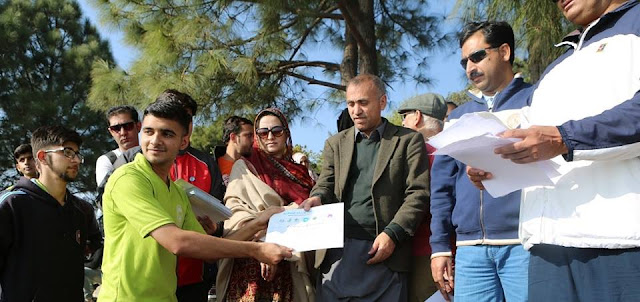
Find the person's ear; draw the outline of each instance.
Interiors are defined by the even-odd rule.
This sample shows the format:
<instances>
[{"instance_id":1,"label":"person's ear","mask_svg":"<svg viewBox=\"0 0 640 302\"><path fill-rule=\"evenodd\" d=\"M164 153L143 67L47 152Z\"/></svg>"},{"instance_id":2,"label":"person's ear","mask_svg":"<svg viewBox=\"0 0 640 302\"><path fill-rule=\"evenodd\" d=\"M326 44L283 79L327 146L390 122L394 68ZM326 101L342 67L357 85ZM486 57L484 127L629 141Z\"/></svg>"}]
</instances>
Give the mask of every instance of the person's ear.
<instances>
[{"instance_id":1,"label":"person's ear","mask_svg":"<svg viewBox=\"0 0 640 302\"><path fill-rule=\"evenodd\" d=\"M511 50L510 46L506 43L503 43L498 49L500 55L502 60L508 63L511 55Z\"/></svg>"},{"instance_id":2,"label":"person's ear","mask_svg":"<svg viewBox=\"0 0 640 302\"><path fill-rule=\"evenodd\" d=\"M229 136L229 141L231 141L235 142L237 137L238 137L236 133L232 132L231 132Z\"/></svg>"},{"instance_id":3,"label":"person's ear","mask_svg":"<svg viewBox=\"0 0 640 302\"><path fill-rule=\"evenodd\" d=\"M38 150L36 154L36 157L41 164L46 165L47 165L46 158L46 152L42 150Z\"/></svg>"},{"instance_id":4,"label":"person's ear","mask_svg":"<svg viewBox=\"0 0 640 302\"><path fill-rule=\"evenodd\" d=\"M418 124L419 126L423 121L423 116L421 111L419 110L417 110L413 113L416 115L414 119L414 127L417 128L418 128Z\"/></svg>"}]
</instances>

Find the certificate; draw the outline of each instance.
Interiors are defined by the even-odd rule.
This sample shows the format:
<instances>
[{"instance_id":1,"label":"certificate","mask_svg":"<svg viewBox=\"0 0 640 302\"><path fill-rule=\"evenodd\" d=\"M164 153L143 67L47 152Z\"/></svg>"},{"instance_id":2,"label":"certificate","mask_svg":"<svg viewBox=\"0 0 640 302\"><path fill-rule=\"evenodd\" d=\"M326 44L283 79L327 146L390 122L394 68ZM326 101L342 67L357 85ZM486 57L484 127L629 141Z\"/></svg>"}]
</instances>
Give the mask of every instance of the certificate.
<instances>
[{"instance_id":1,"label":"certificate","mask_svg":"<svg viewBox=\"0 0 640 302\"><path fill-rule=\"evenodd\" d=\"M303 209L288 210L274 215L270 218L265 241L292 248L296 252L301 252L320 249L335 248L339 248L343 247L344 239L344 203L336 203L314 207L308 212Z\"/></svg>"}]
</instances>

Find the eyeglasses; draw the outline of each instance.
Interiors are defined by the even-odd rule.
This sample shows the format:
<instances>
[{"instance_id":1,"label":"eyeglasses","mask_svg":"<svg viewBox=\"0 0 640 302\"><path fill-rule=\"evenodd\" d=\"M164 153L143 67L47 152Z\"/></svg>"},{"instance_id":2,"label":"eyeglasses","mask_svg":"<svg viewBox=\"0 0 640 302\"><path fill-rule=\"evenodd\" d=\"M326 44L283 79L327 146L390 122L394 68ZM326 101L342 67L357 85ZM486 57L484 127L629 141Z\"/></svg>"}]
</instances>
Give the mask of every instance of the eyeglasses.
<instances>
[{"instance_id":1,"label":"eyeglasses","mask_svg":"<svg viewBox=\"0 0 640 302\"><path fill-rule=\"evenodd\" d=\"M487 50L492 49L499 48L497 47L489 47L487 48L481 49L476 51L472 53L468 56L467 57L460 60L460 65L461 63L462 68L466 70L468 61L470 61L474 63L478 63L484 59L487 55Z\"/></svg>"},{"instance_id":2,"label":"eyeglasses","mask_svg":"<svg viewBox=\"0 0 640 302\"><path fill-rule=\"evenodd\" d=\"M80 160L80 163L84 163L84 156L72 149L68 147L59 147L61 148L46 150L44 151L45 153L62 152L64 156L72 160L76 157Z\"/></svg>"},{"instance_id":3,"label":"eyeglasses","mask_svg":"<svg viewBox=\"0 0 640 302\"><path fill-rule=\"evenodd\" d=\"M108 127L109 130L115 132L120 132L120 130L124 128L125 131L131 131L134 127L135 122L131 121L125 123L113 125Z\"/></svg>"},{"instance_id":4,"label":"eyeglasses","mask_svg":"<svg viewBox=\"0 0 640 302\"><path fill-rule=\"evenodd\" d=\"M261 139L265 139L269 136L268 135L270 131L274 137L281 137L284 133L286 129L285 127L281 126L275 126L271 128L260 128L256 129L256 133Z\"/></svg>"}]
</instances>

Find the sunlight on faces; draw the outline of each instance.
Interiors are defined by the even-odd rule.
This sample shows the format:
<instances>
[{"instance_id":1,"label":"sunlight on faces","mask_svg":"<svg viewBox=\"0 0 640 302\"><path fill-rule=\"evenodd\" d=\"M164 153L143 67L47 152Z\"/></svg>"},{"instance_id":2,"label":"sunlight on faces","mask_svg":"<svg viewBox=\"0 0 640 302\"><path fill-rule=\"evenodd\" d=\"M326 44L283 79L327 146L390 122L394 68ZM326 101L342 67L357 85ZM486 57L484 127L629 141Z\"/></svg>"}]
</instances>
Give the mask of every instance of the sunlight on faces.
<instances>
[{"instance_id":1,"label":"sunlight on faces","mask_svg":"<svg viewBox=\"0 0 640 302\"><path fill-rule=\"evenodd\" d=\"M381 95L371 81L367 81L362 83L349 85L346 91L346 101L349 114L356 128L367 135L369 135L381 122L381 112L386 107L387 99L386 95Z\"/></svg>"},{"instance_id":2,"label":"sunlight on faces","mask_svg":"<svg viewBox=\"0 0 640 302\"><path fill-rule=\"evenodd\" d=\"M17 158L16 163L16 169L22 174L27 177L32 178L36 177L37 176L37 172L34 158L33 157L32 153L27 153L22 154Z\"/></svg>"},{"instance_id":3,"label":"sunlight on faces","mask_svg":"<svg viewBox=\"0 0 640 302\"><path fill-rule=\"evenodd\" d=\"M504 64L507 64L510 70L509 57L510 54L508 45L504 44L497 48L492 48L486 41L482 31L477 31L465 41L461 49L463 59L480 50L485 50L487 54L485 58L475 63L470 60L467 61L466 70L467 77L474 86L488 96L493 96L504 85L506 80L503 75Z\"/></svg>"},{"instance_id":4,"label":"sunlight on faces","mask_svg":"<svg viewBox=\"0 0 640 302\"><path fill-rule=\"evenodd\" d=\"M40 167L43 174L48 173L53 173L61 179L67 182L70 182L75 180L78 174L79 168L82 160L75 156L72 158L65 156L63 151L46 153L44 150L40 150L37 154L38 159L41 163ZM78 154L79 148L77 144L72 142L67 142L60 146L51 146L44 149L48 150L55 149L62 147L71 149Z\"/></svg>"},{"instance_id":5,"label":"sunlight on faces","mask_svg":"<svg viewBox=\"0 0 640 302\"><path fill-rule=\"evenodd\" d=\"M418 130L417 126L417 122L418 112L414 110L412 111L404 112L400 115L402 115L402 126L410 129L417 130Z\"/></svg>"},{"instance_id":6,"label":"sunlight on faces","mask_svg":"<svg viewBox=\"0 0 640 302\"><path fill-rule=\"evenodd\" d=\"M281 158L284 154L286 150L286 142L288 137L286 130L282 135L278 137L274 136L273 133L269 132L267 138L258 137L260 148L268 154L272 156L277 158ZM283 127L283 125L278 117L271 115L264 115L258 122L258 128L264 128L271 129L276 126L280 126Z\"/></svg>"},{"instance_id":7,"label":"sunlight on faces","mask_svg":"<svg viewBox=\"0 0 640 302\"><path fill-rule=\"evenodd\" d=\"M163 167L170 168L180 150L188 147L188 137L185 130L177 121L161 118L149 114L144 117L142 124L141 139L141 148L146 159L155 167Z\"/></svg>"},{"instance_id":8,"label":"sunlight on faces","mask_svg":"<svg viewBox=\"0 0 640 302\"><path fill-rule=\"evenodd\" d=\"M121 113L113 116L109 118L109 131L112 136L117 143L120 149L125 150L133 147L138 146L139 142L138 138L138 134L140 130L140 123L135 123L131 117L128 113ZM118 129L112 129L114 128L120 128Z\"/></svg>"}]
</instances>

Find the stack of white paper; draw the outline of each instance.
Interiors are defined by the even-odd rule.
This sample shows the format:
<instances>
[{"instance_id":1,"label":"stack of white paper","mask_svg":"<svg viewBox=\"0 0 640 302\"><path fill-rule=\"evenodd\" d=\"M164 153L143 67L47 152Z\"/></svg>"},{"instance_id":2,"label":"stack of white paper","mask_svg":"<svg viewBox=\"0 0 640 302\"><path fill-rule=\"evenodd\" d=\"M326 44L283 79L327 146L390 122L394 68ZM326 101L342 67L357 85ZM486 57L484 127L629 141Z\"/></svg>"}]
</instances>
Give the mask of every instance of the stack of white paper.
<instances>
[{"instance_id":1,"label":"stack of white paper","mask_svg":"<svg viewBox=\"0 0 640 302\"><path fill-rule=\"evenodd\" d=\"M225 220L230 218L232 214L230 209L225 206L221 201L200 189L182 179L179 179L174 182L184 190L191 204L193 210L196 216L208 216L212 221L217 222Z\"/></svg>"},{"instance_id":2,"label":"stack of white paper","mask_svg":"<svg viewBox=\"0 0 640 302\"><path fill-rule=\"evenodd\" d=\"M495 148L507 145L519 141L519 139L508 139L500 137L499 134L514 126L507 127L501 118L489 112L467 113L439 134L431 138L428 143L436 149L435 155L448 155L472 167L492 173L493 179L483 181L484 187L491 196L498 197L530 186L543 185L553 185L552 178L558 175L558 165L549 160L526 164L517 164L494 153ZM507 120L514 120L507 115ZM460 171L461 174L467 171Z\"/></svg>"}]
</instances>

